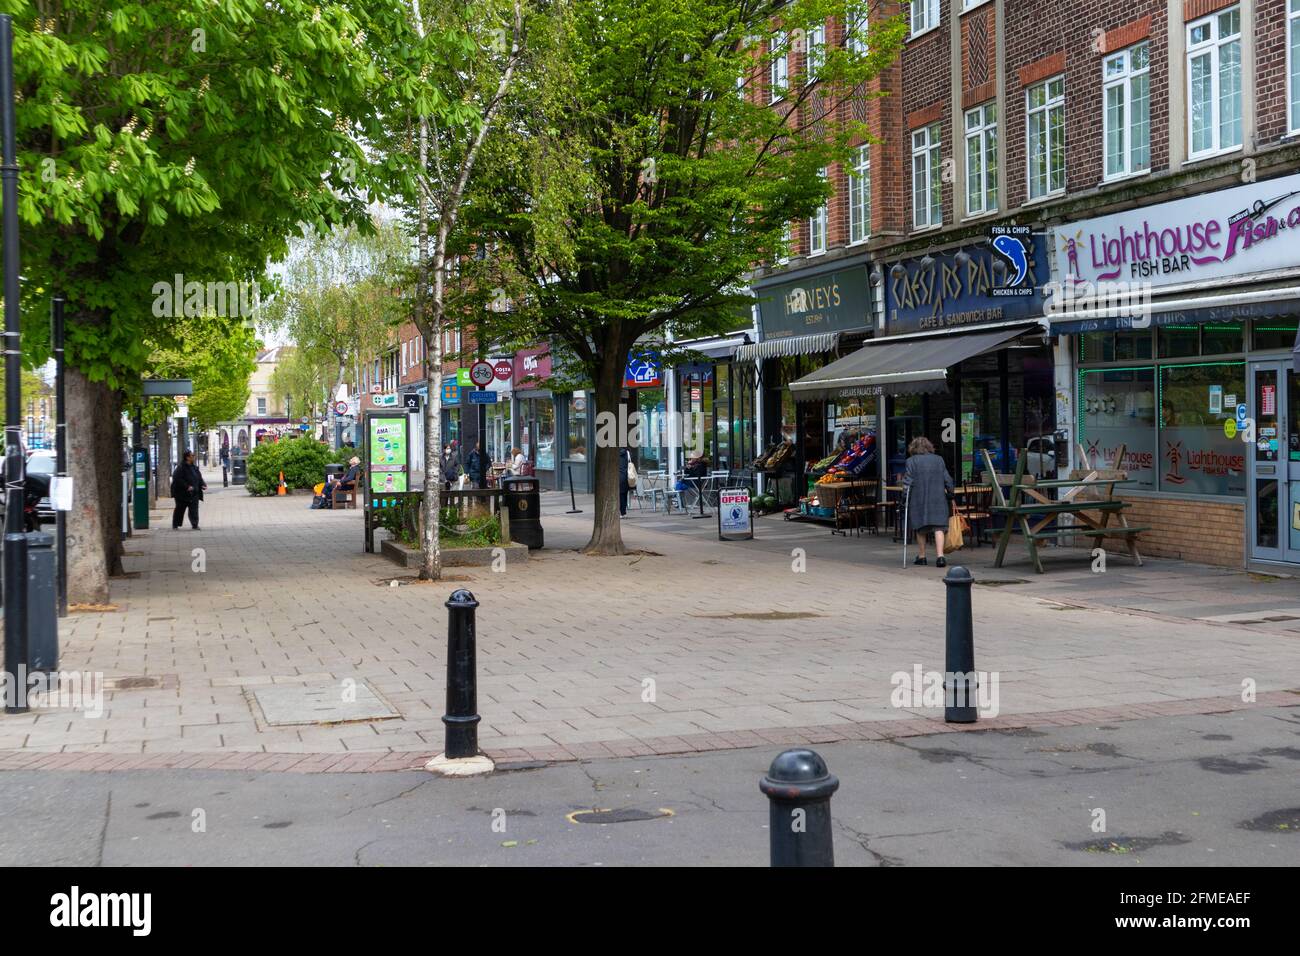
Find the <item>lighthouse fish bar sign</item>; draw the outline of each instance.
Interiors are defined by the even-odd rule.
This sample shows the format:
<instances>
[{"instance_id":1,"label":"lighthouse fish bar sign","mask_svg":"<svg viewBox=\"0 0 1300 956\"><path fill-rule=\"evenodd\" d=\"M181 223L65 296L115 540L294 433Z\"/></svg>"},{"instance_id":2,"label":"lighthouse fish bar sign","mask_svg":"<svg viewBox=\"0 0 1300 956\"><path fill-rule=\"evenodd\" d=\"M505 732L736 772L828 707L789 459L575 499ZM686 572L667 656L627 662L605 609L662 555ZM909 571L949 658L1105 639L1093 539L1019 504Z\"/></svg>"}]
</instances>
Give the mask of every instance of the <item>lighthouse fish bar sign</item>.
<instances>
[{"instance_id":1,"label":"lighthouse fish bar sign","mask_svg":"<svg viewBox=\"0 0 1300 956\"><path fill-rule=\"evenodd\" d=\"M1068 285L1140 282L1154 287L1291 268L1300 265L1300 173L1058 227L1054 236L1055 273Z\"/></svg>"}]
</instances>

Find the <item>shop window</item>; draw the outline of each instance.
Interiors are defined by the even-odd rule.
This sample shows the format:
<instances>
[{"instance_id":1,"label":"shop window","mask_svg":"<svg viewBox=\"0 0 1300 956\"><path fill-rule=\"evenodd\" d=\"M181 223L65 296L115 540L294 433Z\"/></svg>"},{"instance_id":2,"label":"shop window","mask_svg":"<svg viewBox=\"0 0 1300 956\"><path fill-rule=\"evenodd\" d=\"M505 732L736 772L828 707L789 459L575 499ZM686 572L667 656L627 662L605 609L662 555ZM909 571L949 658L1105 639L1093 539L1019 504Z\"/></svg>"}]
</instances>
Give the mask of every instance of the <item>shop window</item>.
<instances>
[{"instance_id":1,"label":"shop window","mask_svg":"<svg viewBox=\"0 0 1300 956\"><path fill-rule=\"evenodd\" d=\"M1026 94L1027 116L1026 122L1028 195L1031 200L1065 191L1065 177L1064 77L1058 76L1029 88Z\"/></svg>"},{"instance_id":2,"label":"shop window","mask_svg":"<svg viewBox=\"0 0 1300 956\"><path fill-rule=\"evenodd\" d=\"M965 126L967 195L966 199L967 215L976 215L997 210L998 204L997 127L997 103L991 102L965 112Z\"/></svg>"},{"instance_id":3,"label":"shop window","mask_svg":"<svg viewBox=\"0 0 1300 956\"><path fill-rule=\"evenodd\" d=\"M1170 365L1160 367L1160 490L1168 492L1244 496L1246 491L1246 448L1239 436L1227 437L1223 424L1235 416L1235 403L1246 401L1246 368L1243 362Z\"/></svg>"},{"instance_id":4,"label":"shop window","mask_svg":"<svg viewBox=\"0 0 1300 956\"><path fill-rule=\"evenodd\" d=\"M1196 158L1242 145L1242 95L1241 16L1239 7L1233 7L1187 24L1188 125L1190 158Z\"/></svg>"},{"instance_id":5,"label":"shop window","mask_svg":"<svg viewBox=\"0 0 1300 956\"><path fill-rule=\"evenodd\" d=\"M1152 334L1150 330L1124 330L1115 332L1114 359L1118 361L1127 361L1137 359L1149 359L1153 357L1152 346Z\"/></svg>"},{"instance_id":6,"label":"shop window","mask_svg":"<svg viewBox=\"0 0 1300 956\"><path fill-rule=\"evenodd\" d=\"M1201 355L1224 355L1244 352L1244 323L1214 323L1201 326Z\"/></svg>"},{"instance_id":7,"label":"shop window","mask_svg":"<svg viewBox=\"0 0 1300 956\"><path fill-rule=\"evenodd\" d=\"M1079 360L1084 363L1107 362L1114 360L1114 336L1112 332L1089 332L1079 335Z\"/></svg>"},{"instance_id":8,"label":"shop window","mask_svg":"<svg viewBox=\"0 0 1300 956\"><path fill-rule=\"evenodd\" d=\"M1149 48L1145 41L1107 57L1103 65L1103 136L1105 151L1105 178L1113 178L1148 171L1150 166L1149 79Z\"/></svg>"},{"instance_id":9,"label":"shop window","mask_svg":"<svg viewBox=\"0 0 1300 956\"><path fill-rule=\"evenodd\" d=\"M913 224L916 229L942 225L941 174L941 126L937 123L912 132L913 189Z\"/></svg>"},{"instance_id":10,"label":"shop window","mask_svg":"<svg viewBox=\"0 0 1300 956\"><path fill-rule=\"evenodd\" d=\"M567 432L566 446L567 460L579 463L588 461L588 400L584 394L575 393L568 399Z\"/></svg>"},{"instance_id":11,"label":"shop window","mask_svg":"<svg viewBox=\"0 0 1300 956\"><path fill-rule=\"evenodd\" d=\"M1261 351L1282 349L1291 350L1297 338L1297 320L1273 319L1257 320L1252 327L1252 339L1253 349Z\"/></svg>"},{"instance_id":12,"label":"shop window","mask_svg":"<svg viewBox=\"0 0 1300 956\"><path fill-rule=\"evenodd\" d=\"M1189 326L1165 326L1158 329L1158 353L1160 358L1172 358L1198 356L1200 348L1200 327L1196 325Z\"/></svg>"},{"instance_id":13,"label":"shop window","mask_svg":"<svg viewBox=\"0 0 1300 956\"><path fill-rule=\"evenodd\" d=\"M1078 436L1093 464L1109 468L1120 467L1127 471L1133 483L1124 487L1146 490L1156 490L1156 405L1155 368L1139 367L1083 370L1079 371ZM1127 448L1124 462L1117 464L1115 458L1121 443Z\"/></svg>"}]
</instances>

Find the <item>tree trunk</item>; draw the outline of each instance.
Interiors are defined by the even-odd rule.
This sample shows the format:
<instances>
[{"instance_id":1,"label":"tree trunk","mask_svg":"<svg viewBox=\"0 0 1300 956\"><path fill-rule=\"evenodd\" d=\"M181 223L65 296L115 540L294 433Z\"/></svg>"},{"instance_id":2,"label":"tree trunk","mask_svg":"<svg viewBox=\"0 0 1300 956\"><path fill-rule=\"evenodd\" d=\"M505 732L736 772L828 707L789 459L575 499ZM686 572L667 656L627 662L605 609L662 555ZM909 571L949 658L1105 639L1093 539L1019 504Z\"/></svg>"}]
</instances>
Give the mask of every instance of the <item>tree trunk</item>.
<instances>
[{"instance_id":1,"label":"tree trunk","mask_svg":"<svg viewBox=\"0 0 1300 956\"><path fill-rule=\"evenodd\" d=\"M620 447L626 438L615 429L617 440L613 443L588 442L596 446L596 466L593 534L583 550L586 554L619 555L627 553L621 534L621 521L618 504ZM617 424L622 390L622 374L627 361L617 362L617 356L626 356L628 348L616 342L600 354L600 371L596 385L596 417L589 423L593 429L605 413L611 414ZM601 434L598 428L592 437Z\"/></svg>"},{"instance_id":2,"label":"tree trunk","mask_svg":"<svg viewBox=\"0 0 1300 956\"><path fill-rule=\"evenodd\" d=\"M424 483L422 506L422 552L419 576L421 580L440 580L441 568L439 510L442 481L441 469L440 396L440 343L435 336L433 342L426 341L426 355L439 357L436 362L429 360L426 369L426 389L428 393L425 404Z\"/></svg>"},{"instance_id":3,"label":"tree trunk","mask_svg":"<svg viewBox=\"0 0 1300 956\"><path fill-rule=\"evenodd\" d=\"M120 531L122 444L120 420L121 396L102 382L91 382L70 365L66 371L68 464L74 483L74 505L68 516L68 582L70 603L109 603L109 577L122 573Z\"/></svg>"}]
</instances>

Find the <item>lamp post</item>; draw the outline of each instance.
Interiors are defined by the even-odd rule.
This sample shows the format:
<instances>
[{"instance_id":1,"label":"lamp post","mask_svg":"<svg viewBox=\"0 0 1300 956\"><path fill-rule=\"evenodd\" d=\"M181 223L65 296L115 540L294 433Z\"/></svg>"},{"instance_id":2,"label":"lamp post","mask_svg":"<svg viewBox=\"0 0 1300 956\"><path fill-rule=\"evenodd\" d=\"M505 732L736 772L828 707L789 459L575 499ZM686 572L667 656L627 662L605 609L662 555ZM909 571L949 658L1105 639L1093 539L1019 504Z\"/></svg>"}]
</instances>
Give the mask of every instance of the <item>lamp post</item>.
<instances>
[{"instance_id":1,"label":"lamp post","mask_svg":"<svg viewBox=\"0 0 1300 956\"><path fill-rule=\"evenodd\" d=\"M6 713L26 713L27 625L27 540L24 531L24 501L25 467L20 440L21 365L18 206L18 172L15 129L13 65L13 27L10 15L0 15L0 145L4 154L0 166L0 195L3 201L3 280L5 323L6 420L5 425L5 481L6 503L3 558L4 604L4 663L7 681L5 707Z\"/></svg>"}]
</instances>

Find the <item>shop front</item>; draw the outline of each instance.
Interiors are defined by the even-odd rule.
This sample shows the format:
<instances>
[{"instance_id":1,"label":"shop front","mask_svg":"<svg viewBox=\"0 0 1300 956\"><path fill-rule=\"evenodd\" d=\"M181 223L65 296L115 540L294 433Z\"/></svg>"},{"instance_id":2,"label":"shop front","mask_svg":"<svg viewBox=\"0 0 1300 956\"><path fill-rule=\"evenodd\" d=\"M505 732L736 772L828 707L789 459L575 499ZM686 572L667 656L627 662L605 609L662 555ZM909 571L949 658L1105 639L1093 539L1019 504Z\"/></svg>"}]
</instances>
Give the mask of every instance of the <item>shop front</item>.
<instances>
[{"instance_id":1,"label":"shop front","mask_svg":"<svg viewBox=\"0 0 1300 956\"><path fill-rule=\"evenodd\" d=\"M526 458L532 463L542 491L557 489L557 467L558 463L556 397L547 387L552 373L552 364L548 346L537 346L515 352L513 363L513 416L517 445Z\"/></svg>"},{"instance_id":2,"label":"shop front","mask_svg":"<svg viewBox=\"0 0 1300 956\"><path fill-rule=\"evenodd\" d=\"M902 471L911 439L923 435L930 439L958 482L975 479L983 469L981 452L986 450L999 471L1013 471L1021 454L1027 454L1026 470L1039 475L1055 475L1062 442L1057 432L1056 356L1042 326L1043 288L1047 275L1047 259L1041 236L1015 228L990 232L989 241L898 262L884 268L879 280L885 292L884 332L853 353L792 383L791 392L801 406L820 402L855 403L866 412L872 408L880 426L881 476L892 483Z\"/></svg>"},{"instance_id":3,"label":"shop front","mask_svg":"<svg viewBox=\"0 0 1300 956\"><path fill-rule=\"evenodd\" d=\"M797 402L791 384L828 365L870 338L874 327L874 313L865 255L859 255L827 265L779 274L754 283L753 292L758 299L758 342L736 348L734 362L742 366L757 365L758 399L754 417L764 424L755 446L763 463L778 463L764 472L776 496L786 501L801 495L806 476L849 438L876 433L879 415L872 402L821 397Z\"/></svg>"},{"instance_id":4,"label":"shop front","mask_svg":"<svg viewBox=\"0 0 1300 956\"><path fill-rule=\"evenodd\" d=\"M1294 354L1300 310L1300 246L1288 232L1300 229L1300 176L1290 176L1070 224L1056 230L1057 288L1052 310L1052 331L1069 338L1077 367L1077 436L1089 458L1113 468L1120 446L1131 478L1132 520L1152 529L1143 535L1143 552L1233 566L1255 562L1300 565L1300 387Z\"/></svg>"}]
</instances>

